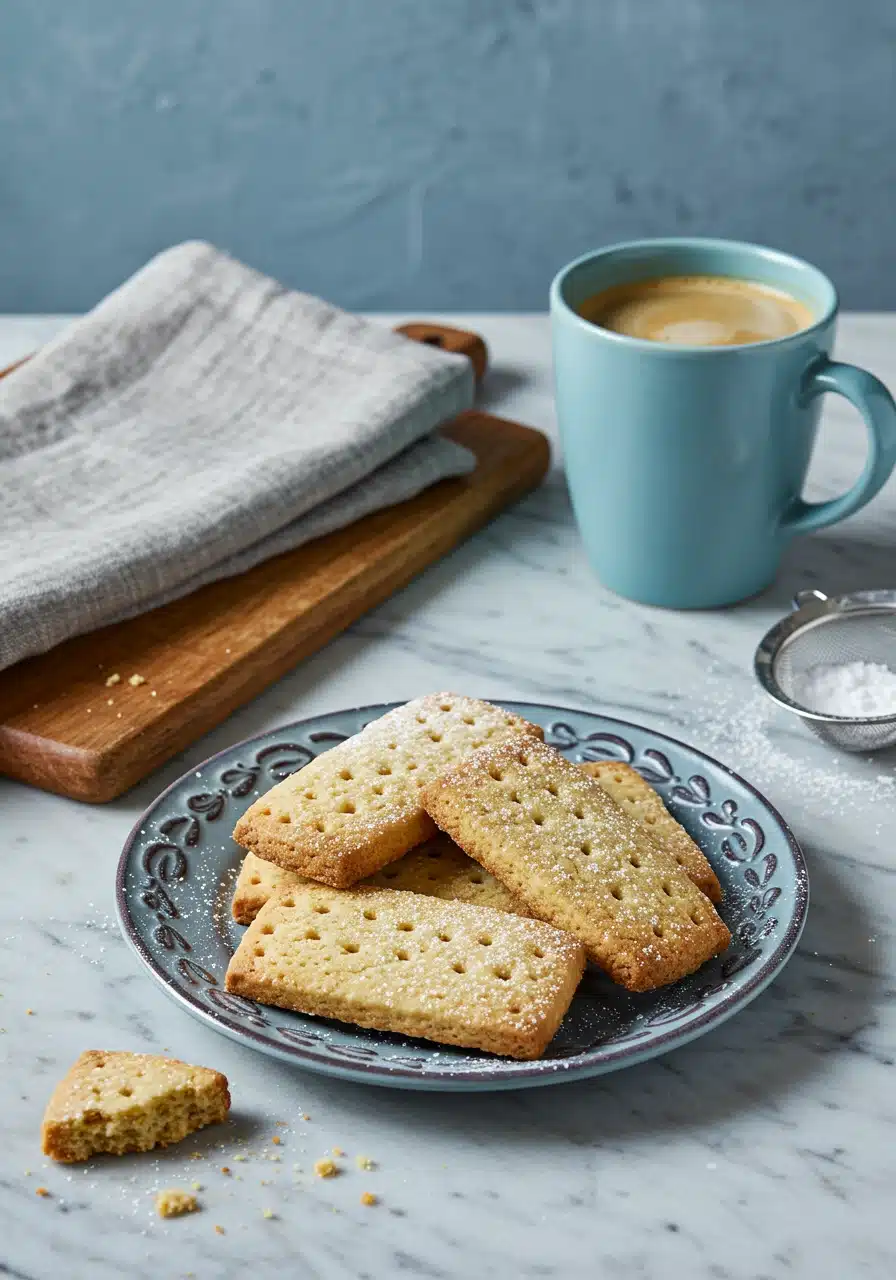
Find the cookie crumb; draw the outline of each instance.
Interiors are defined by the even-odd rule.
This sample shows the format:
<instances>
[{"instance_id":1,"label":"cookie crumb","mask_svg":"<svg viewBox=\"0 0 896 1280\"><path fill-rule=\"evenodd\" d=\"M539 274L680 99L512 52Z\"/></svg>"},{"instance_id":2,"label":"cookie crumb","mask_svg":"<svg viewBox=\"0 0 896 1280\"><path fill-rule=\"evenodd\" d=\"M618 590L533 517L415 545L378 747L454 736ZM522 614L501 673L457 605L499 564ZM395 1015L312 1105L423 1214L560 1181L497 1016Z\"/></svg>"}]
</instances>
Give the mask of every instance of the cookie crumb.
<instances>
[{"instance_id":1,"label":"cookie crumb","mask_svg":"<svg viewBox=\"0 0 896 1280\"><path fill-rule=\"evenodd\" d=\"M360 1198L360 1203L365 1206L375 1206L378 1202L378 1197L370 1192L363 1192Z\"/></svg>"},{"instance_id":2,"label":"cookie crumb","mask_svg":"<svg viewBox=\"0 0 896 1280\"><path fill-rule=\"evenodd\" d=\"M344 1155L343 1149L339 1147L332 1147L332 1154L337 1157L340 1157Z\"/></svg>"},{"instance_id":3,"label":"cookie crumb","mask_svg":"<svg viewBox=\"0 0 896 1280\"><path fill-rule=\"evenodd\" d=\"M215 1224L214 1229L216 1234L222 1235L226 1234L224 1227L218 1224Z\"/></svg>"},{"instance_id":4,"label":"cookie crumb","mask_svg":"<svg viewBox=\"0 0 896 1280\"><path fill-rule=\"evenodd\" d=\"M50 1192L46 1187L42 1186L38 1186L35 1190L35 1194L41 1197L45 1198L50 1196Z\"/></svg>"},{"instance_id":5,"label":"cookie crumb","mask_svg":"<svg viewBox=\"0 0 896 1280\"><path fill-rule=\"evenodd\" d=\"M105 681L105 687L112 687L121 682L121 677L119 673L114 673L107 677Z\"/></svg>"},{"instance_id":6,"label":"cookie crumb","mask_svg":"<svg viewBox=\"0 0 896 1280\"><path fill-rule=\"evenodd\" d=\"M236 1162L244 1162L247 1160L247 1156L243 1154L238 1154L233 1157Z\"/></svg>"},{"instance_id":7,"label":"cookie crumb","mask_svg":"<svg viewBox=\"0 0 896 1280\"><path fill-rule=\"evenodd\" d=\"M224 1175L230 1176L231 1172L230 1168L227 1166L221 1166L220 1172Z\"/></svg>"},{"instance_id":8,"label":"cookie crumb","mask_svg":"<svg viewBox=\"0 0 896 1280\"><path fill-rule=\"evenodd\" d=\"M31 1007L26 1009L26 1014L29 1016L34 1016L34 1011Z\"/></svg>"},{"instance_id":9,"label":"cookie crumb","mask_svg":"<svg viewBox=\"0 0 896 1280\"><path fill-rule=\"evenodd\" d=\"M275 1215L273 1211L269 1208L265 1208L262 1212L262 1216L266 1219L273 1219Z\"/></svg>"},{"instance_id":10,"label":"cookie crumb","mask_svg":"<svg viewBox=\"0 0 896 1280\"><path fill-rule=\"evenodd\" d=\"M324 1158L315 1162L314 1171L317 1176L323 1178L335 1177L339 1172L339 1168L331 1158Z\"/></svg>"},{"instance_id":11,"label":"cookie crumb","mask_svg":"<svg viewBox=\"0 0 896 1280\"><path fill-rule=\"evenodd\" d=\"M158 1215L164 1218L179 1216L197 1211L199 1206L195 1195L178 1189L168 1189L158 1193L156 1197L156 1208Z\"/></svg>"},{"instance_id":12,"label":"cookie crumb","mask_svg":"<svg viewBox=\"0 0 896 1280\"><path fill-rule=\"evenodd\" d=\"M114 705L114 700L113 698L109 698L108 700L107 698L107 705L110 706Z\"/></svg>"},{"instance_id":13,"label":"cookie crumb","mask_svg":"<svg viewBox=\"0 0 896 1280\"><path fill-rule=\"evenodd\" d=\"M281 1138L279 1135L275 1135L271 1138L271 1142L275 1145L281 1145Z\"/></svg>"},{"instance_id":14,"label":"cookie crumb","mask_svg":"<svg viewBox=\"0 0 896 1280\"><path fill-rule=\"evenodd\" d=\"M202 1188L201 1184L197 1181L191 1182L191 1189L196 1192L200 1191Z\"/></svg>"},{"instance_id":15,"label":"cookie crumb","mask_svg":"<svg viewBox=\"0 0 896 1280\"><path fill-rule=\"evenodd\" d=\"M375 1163L369 1156L358 1155L356 1158L356 1165L360 1171L373 1171L376 1167Z\"/></svg>"},{"instance_id":16,"label":"cookie crumb","mask_svg":"<svg viewBox=\"0 0 896 1280\"><path fill-rule=\"evenodd\" d=\"M158 696L156 690L152 690L150 696L154 698Z\"/></svg>"},{"instance_id":17,"label":"cookie crumb","mask_svg":"<svg viewBox=\"0 0 896 1280\"><path fill-rule=\"evenodd\" d=\"M137 687L146 683L146 678L139 674L135 673L129 677L128 684L133 687Z\"/></svg>"}]
</instances>

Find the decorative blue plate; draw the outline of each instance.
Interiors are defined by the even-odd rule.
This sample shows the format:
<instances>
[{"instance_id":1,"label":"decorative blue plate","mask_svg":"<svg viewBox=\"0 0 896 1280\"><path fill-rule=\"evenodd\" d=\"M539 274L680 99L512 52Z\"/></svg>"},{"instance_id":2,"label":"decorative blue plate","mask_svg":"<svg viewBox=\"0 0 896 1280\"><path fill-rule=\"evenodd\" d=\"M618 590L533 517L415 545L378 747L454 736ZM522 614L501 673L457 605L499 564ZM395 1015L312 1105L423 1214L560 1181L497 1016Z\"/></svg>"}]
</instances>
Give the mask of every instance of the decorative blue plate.
<instances>
[{"instance_id":1,"label":"decorative blue plate","mask_svg":"<svg viewBox=\"0 0 896 1280\"><path fill-rule=\"evenodd\" d=\"M195 1016L222 1033L271 1055L324 1074L386 1086L436 1090L488 1090L533 1086L587 1077L637 1063L688 1042L723 1022L757 996L780 970L798 943L808 904L808 875L801 848L778 813L751 784L701 752L655 731L607 716L515 701L503 706L544 727L547 740L571 760L615 759L632 764L658 790L671 811L705 851L725 890L722 913L734 937L729 949L692 976L657 992L633 995L589 969L559 1032L541 1060L522 1062L321 1020L256 1004L224 990L224 971L243 931L230 916L231 894L243 852L229 837L236 820L258 795L396 704L373 706L315 717L236 744L170 786L142 816L128 838L117 871L117 903L123 934L163 988Z\"/></svg>"}]
</instances>

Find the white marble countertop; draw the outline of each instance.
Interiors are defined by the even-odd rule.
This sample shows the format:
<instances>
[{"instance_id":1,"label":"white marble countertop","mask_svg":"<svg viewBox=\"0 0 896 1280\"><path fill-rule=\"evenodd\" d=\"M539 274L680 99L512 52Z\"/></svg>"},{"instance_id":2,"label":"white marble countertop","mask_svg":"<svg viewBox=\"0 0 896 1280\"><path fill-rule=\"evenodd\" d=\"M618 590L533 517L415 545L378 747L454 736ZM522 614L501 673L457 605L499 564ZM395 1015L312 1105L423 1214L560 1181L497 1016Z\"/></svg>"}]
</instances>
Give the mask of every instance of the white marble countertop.
<instances>
[{"instance_id":1,"label":"white marble countertop","mask_svg":"<svg viewBox=\"0 0 896 1280\"><path fill-rule=\"evenodd\" d=\"M894 1169L896 1021L896 853L896 755L842 759L767 706L753 686L750 664L755 643L799 587L896 586L896 480L863 514L793 546L778 584L761 598L722 612L686 615L638 607L607 594L592 577L578 543L560 471L543 487L124 798L101 808L87 807L0 779L3 855L9 878L2 910L0 1274L31 1280L268 1276L325 1278L454 1277L756 1280L882 1277L896 1275L896 1254L890 1217ZM731 1023L661 1060L586 1083L498 1095L426 1095L354 1086L295 1071L218 1036L170 1003L126 948L114 921L113 882L118 853L136 814L174 777L232 741L307 714L443 688L601 709L666 728L741 770L782 809L806 847L812 878L811 912L800 950L773 986ZM234 1097L234 1124L159 1155L96 1162L84 1168L51 1167L39 1150L39 1122L51 1086L86 1047L162 1050L227 1072ZM490 408L553 433L548 326L542 316L455 317L486 335L494 362L482 401ZM845 403L830 397L812 482L816 497L844 488L860 468L865 433ZM896 386L896 316L850 316L843 320L840 357L861 362ZM0 320L0 366L31 349L59 327L58 318ZM151 1190L200 1181L203 1212L167 1223L154 1216ZM312 1162L336 1146L347 1152L345 1175L324 1182L311 1174ZM236 1135L249 1139L243 1150L281 1154L281 1161L234 1161ZM278 1120L289 1121L281 1148L269 1145ZM355 1170L359 1152L377 1161L375 1173ZM358 1202L365 1189L381 1198L373 1209Z\"/></svg>"}]
</instances>

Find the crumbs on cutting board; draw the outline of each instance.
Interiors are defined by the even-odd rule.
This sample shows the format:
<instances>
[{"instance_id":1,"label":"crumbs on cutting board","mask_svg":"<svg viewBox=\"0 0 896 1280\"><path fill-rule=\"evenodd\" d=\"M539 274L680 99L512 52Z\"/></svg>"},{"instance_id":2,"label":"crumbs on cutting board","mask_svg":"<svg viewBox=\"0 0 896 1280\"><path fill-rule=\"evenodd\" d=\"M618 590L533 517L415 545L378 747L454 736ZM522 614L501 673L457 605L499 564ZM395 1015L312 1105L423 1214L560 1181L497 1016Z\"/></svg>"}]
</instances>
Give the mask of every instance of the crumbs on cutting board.
<instances>
[{"instance_id":1,"label":"crumbs on cutting board","mask_svg":"<svg viewBox=\"0 0 896 1280\"><path fill-rule=\"evenodd\" d=\"M127 679L127 684L132 687L139 687L147 683L146 677L138 673L133 673ZM122 677L120 673L116 672L106 677L104 683L106 688L111 688L122 683Z\"/></svg>"}]
</instances>

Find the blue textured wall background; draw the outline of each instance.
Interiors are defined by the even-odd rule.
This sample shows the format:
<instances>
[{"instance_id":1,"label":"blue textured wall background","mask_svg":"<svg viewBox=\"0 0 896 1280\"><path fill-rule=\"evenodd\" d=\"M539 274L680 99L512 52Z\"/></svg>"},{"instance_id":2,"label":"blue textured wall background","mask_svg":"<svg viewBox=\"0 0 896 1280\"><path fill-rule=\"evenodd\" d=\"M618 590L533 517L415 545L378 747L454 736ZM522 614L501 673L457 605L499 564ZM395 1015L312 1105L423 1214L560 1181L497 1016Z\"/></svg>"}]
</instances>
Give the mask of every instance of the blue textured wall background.
<instances>
[{"instance_id":1,"label":"blue textured wall background","mask_svg":"<svg viewBox=\"0 0 896 1280\"><path fill-rule=\"evenodd\" d=\"M85 309L156 250L180 239L201 235L288 282L359 309L541 309L552 272L572 255L611 239L645 234L705 232L759 239L804 254L833 273L848 306L896 307L896 4L891 0L749 0L152 0L1 0L0 22L0 311Z\"/></svg>"}]
</instances>

